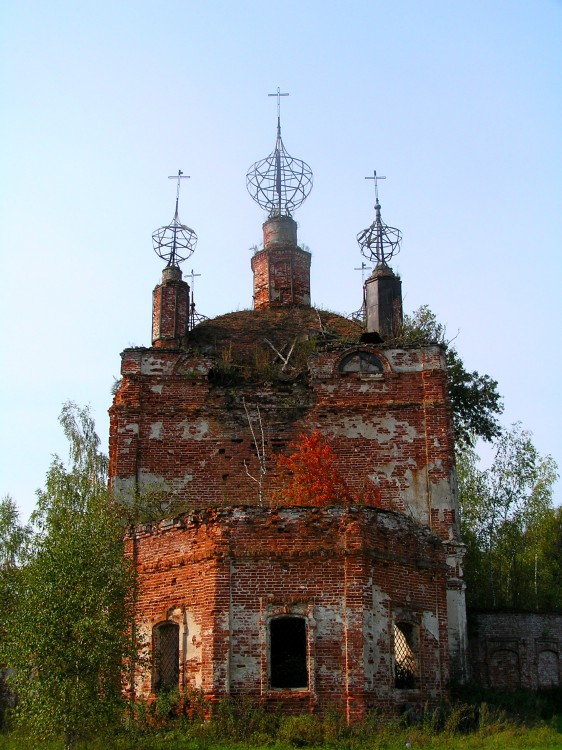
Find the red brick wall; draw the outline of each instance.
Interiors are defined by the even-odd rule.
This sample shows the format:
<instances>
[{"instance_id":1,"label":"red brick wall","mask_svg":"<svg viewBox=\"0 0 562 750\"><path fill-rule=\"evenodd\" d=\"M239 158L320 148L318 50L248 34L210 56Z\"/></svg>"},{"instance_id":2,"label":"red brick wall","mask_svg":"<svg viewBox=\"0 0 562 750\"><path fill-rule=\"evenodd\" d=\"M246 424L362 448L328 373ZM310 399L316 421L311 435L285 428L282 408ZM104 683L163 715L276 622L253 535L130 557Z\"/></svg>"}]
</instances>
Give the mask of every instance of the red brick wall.
<instances>
[{"instance_id":1,"label":"red brick wall","mask_svg":"<svg viewBox=\"0 0 562 750\"><path fill-rule=\"evenodd\" d=\"M310 274L311 254L296 247L278 247L258 251L252 258L251 264L254 276L254 309L272 306L293 305L310 305Z\"/></svg>"},{"instance_id":2,"label":"red brick wall","mask_svg":"<svg viewBox=\"0 0 562 750\"><path fill-rule=\"evenodd\" d=\"M422 702L443 696L450 673L449 642L462 654L464 647L464 594L456 512L453 442L443 350L436 346L399 348L331 343L330 332L315 311L309 311L320 325L303 366L271 375L234 378L222 358L230 350L224 338L229 316L220 317L221 340L213 347L212 320L207 326L207 338L197 342L198 352L175 348L127 349L122 356L122 381L110 412L110 474L115 490L124 497L138 492L160 502L174 520L140 530L134 542L141 579L140 616L149 635L154 624L170 618L181 627L182 679L213 696L249 691L267 701L280 701L280 694L267 686L267 623L284 611L306 618L311 680L310 690L281 695L285 710L311 710L334 702L343 707L350 719L361 715L367 705L394 708L401 702ZM277 458L301 434L319 430L331 443L338 458L338 468L359 502L354 508L271 508ZM397 616L415 625L419 631L421 680L418 691L396 691L393 686L392 632ZM383 366L382 374L339 373L339 362L358 347L377 355ZM263 481L264 507L259 509L256 479L260 471L248 415L259 443L263 427L267 472ZM251 313L251 338L262 345L261 313ZM247 359L253 350L243 330L231 345L244 345ZM140 692L150 691L150 673L139 678Z\"/></svg>"},{"instance_id":3,"label":"red brick wall","mask_svg":"<svg viewBox=\"0 0 562 750\"><path fill-rule=\"evenodd\" d=\"M264 482L266 499L275 485L275 459L300 434L320 430L331 442L339 459L339 469L354 493L362 502L408 513L446 539L457 537L456 503L452 492L453 444L442 351L438 346L402 350L378 347L375 351L386 367L383 375L338 374L338 363L348 351L343 349L315 354L309 358L309 379L290 382L242 383L235 387L216 385L212 377L214 362L206 357L192 357L174 350L133 349L123 352L122 383L111 408L110 474L117 489L164 488L180 503L199 506L258 502L256 483L248 476L245 466L255 478L260 472L244 404L259 435L256 406L259 406L266 445L268 472Z\"/></svg>"},{"instance_id":4,"label":"red brick wall","mask_svg":"<svg viewBox=\"0 0 562 750\"><path fill-rule=\"evenodd\" d=\"M359 718L370 705L394 710L406 702L433 701L443 694L448 676L444 551L441 541L398 514L370 508L291 508L267 509L234 507L197 511L168 522L138 528L128 542L130 554L135 554L139 575L138 620L148 637L154 625L168 618L180 624L181 683L202 688L210 698L249 693L269 703L280 704L287 710L321 710L336 704L352 719ZM309 690L271 690L268 683L268 624L271 617L285 613L303 616L307 622ZM420 684L416 690L396 690L393 684L393 621L406 617L420 625ZM150 669L138 676L137 695L150 693Z\"/></svg>"},{"instance_id":5,"label":"red brick wall","mask_svg":"<svg viewBox=\"0 0 562 750\"><path fill-rule=\"evenodd\" d=\"M166 267L163 272L162 283L156 286L153 292L152 337L153 345L157 347L175 347L180 346L186 342L189 317L189 286L182 278L181 269L174 267Z\"/></svg>"}]
</instances>

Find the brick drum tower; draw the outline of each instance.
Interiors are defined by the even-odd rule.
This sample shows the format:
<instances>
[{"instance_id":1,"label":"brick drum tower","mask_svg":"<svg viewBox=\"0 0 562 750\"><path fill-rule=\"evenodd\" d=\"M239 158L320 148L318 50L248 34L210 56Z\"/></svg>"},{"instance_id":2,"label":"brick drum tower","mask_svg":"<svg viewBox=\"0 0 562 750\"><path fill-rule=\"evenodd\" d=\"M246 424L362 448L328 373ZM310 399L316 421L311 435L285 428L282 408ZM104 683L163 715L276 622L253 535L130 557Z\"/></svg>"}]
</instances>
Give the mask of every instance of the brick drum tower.
<instances>
[{"instance_id":1,"label":"brick drum tower","mask_svg":"<svg viewBox=\"0 0 562 750\"><path fill-rule=\"evenodd\" d=\"M271 155L251 168L247 178L251 195L267 211L263 247L253 255L254 308L198 322L179 265L195 248L195 232L179 222L177 204L173 223L154 233L155 250L167 263L153 297L152 346L129 348L122 353L122 378L110 411L110 471L113 488L125 502L138 502L150 519L131 530L126 544L138 571L137 621L147 651L130 688L140 698L173 688L199 688L210 700L248 695L289 712L340 709L351 722L373 707L395 711L405 704L432 702L444 696L452 675L462 678L465 667L465 611L454 475L453 435L443 348L397 344L402 312L400 281L387 264L399 240L382 222L377 194L375 223L358 237L363 252L377 264L364 289L366 325L310 306L310 254L298 246L294 213L313 185L309 167L285 152L278 115L277 142ZM283 504L277 460L299 437L319 432L330 445L353 502L316 505Z\"/></svg>"}]
</instances>

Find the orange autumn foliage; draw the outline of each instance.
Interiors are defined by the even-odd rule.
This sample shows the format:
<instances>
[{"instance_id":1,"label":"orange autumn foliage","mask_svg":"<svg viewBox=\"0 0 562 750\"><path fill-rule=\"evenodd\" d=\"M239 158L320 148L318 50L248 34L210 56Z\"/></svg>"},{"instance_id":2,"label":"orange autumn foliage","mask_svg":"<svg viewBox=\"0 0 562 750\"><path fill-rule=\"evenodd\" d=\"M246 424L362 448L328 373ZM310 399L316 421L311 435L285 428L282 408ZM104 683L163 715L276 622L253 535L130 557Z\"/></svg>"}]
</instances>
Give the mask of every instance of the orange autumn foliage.
<instances>
[{"instance_id":1,"label":"orange autumn foliage","mask_svg":"<svg viewBox=\"0 0 562 750\"><path fill-rule=\"evenodd\" d=\"M321 506L352 503L354 499L338 469L335 452L319 431L315 431L311 436L302 434L291 446L294 451L288 456L280 456L277 463L281 486L274 494L274 501L283 504L302 506Z\"/></svg>"}]
</instances>

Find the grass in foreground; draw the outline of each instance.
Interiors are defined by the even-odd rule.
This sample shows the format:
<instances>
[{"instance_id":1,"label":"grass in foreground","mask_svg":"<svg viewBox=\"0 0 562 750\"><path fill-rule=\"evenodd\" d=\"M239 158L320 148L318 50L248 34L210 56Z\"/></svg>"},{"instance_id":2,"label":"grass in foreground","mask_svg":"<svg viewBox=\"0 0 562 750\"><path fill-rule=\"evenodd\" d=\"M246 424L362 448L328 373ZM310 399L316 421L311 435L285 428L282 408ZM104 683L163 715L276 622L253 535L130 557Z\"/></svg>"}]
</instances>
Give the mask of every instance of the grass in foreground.
<instances>
[{"instance_id":1,"label":"grass in foreground","mask_svg":"<svg viewBox=\"0 0 562 750\"><path fill-rule=\"evenodd\" d=\"M358 725L347 726L340 713L331 712L322 719L315 715L284 716L270 712L248 700L228 701L221 704L210 722L203 719L209 708L200 702L185 712L185 703L176 696L168 696L150 706L141 707L134 722L127 731L120 727L91 739L77 742L73 750L293 750L300 748L334 750L404 750L409 746L413 750L562 750L562 691L555 691L549 694L513 693L464 689L463 699L434 709L395 719L386 719L374 714ZM55 739L33 740L19 732L0 734L0 750L63 750L64 742Z\"/></svg>"}]
</instances>

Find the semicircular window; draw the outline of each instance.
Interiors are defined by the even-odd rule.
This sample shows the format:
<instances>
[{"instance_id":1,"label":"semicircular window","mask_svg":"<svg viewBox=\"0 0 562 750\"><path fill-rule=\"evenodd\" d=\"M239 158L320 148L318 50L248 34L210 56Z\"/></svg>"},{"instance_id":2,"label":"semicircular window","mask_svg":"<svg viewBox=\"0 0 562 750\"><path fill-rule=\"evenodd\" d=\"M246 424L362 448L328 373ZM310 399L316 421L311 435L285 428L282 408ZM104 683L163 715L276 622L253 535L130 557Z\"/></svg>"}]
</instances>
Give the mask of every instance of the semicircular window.
<instances>
[{"instance_id":1,"label":"semicircular window","mask_svg":"<svg viewBox=\"0 0 562 750\"><path fill-rule=\"evenodd\" d=\"M340 363L339 370L342 373L352 373L375 374L379 374L383 372L383 366L379 358L370 352L360 350L347 355Z\"/></svg>"}]
</instances>

